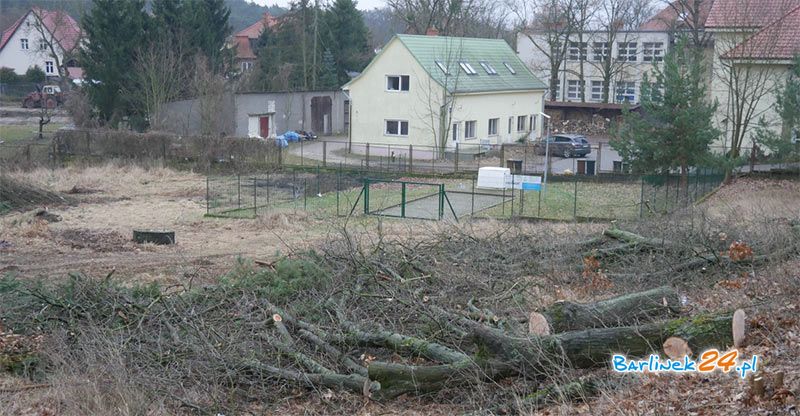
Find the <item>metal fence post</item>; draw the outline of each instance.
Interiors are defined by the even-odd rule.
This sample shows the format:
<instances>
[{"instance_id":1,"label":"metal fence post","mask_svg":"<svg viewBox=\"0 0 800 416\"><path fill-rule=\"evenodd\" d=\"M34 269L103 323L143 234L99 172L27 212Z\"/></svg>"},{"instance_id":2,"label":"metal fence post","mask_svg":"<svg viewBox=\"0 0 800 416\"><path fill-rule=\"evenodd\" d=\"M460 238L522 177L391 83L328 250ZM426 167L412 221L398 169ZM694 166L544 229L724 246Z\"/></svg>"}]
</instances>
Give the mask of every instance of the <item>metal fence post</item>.
<instances>
[{"instance_id":1,"label":"metal fence post","mask_svg":"<svg viewBox=\"0 0 800 416\"><path fill-rule=\"evenodd\" d=\"M257 179L254 175L253 182L253 203L254 217L258 216L257 215Z\"/></svg>"},{"instance_id":2,"label":"metal fence post","mask_svg":"<svg viewBox=\"0 0 800 416\"><path fill-rule=\"evenodd\" d=\"M322 158L323 166L326 167L327 167L327 141L323 141L323 151Z\"/></svg>"},{"instance_id":3,"label":"metal fence post","mask_svg":"<svg viewBox=\"0 0 800 416\"><path fill-rule=\"evenodd\" d=\"M366 159L366 165L367 169L369 167L370 151L370 144L368 143L366 143L366 155L365 153Z\"/></svg>"},{"instance_id":4,"label":"metal fence post","mask_svg":"<svg viewBox=\"0 0 800 416\"><path fill-rule=\"evenodd\" d=\"M460 156L459 149L459 143L456 143L455 147L454 166L454 172L458 172L459 166L459 160Z\"/></svg>"},{"instance_id":5,"label":"metal fence post","mask_svg":"<svg viewBox=\"0 0 800 416\"><path fill-rule=\"evenodd\" d=\"M472 183L471 202L471 216L474 216L474 210L475 190L475 182L476 180L474 175L472 178Z\"/></svg>"},{"instance_id":6,"label":"metal fence post","mask_svg":"<svg viewBox=\"0 0 800 416\"><path fill-rule=\"evenodd\" d=\"M444 184L440 184L439 187L439 219L440 221L443 217L444 209Z\"/></svg>"},{"instance_id":7,"label":"metal fence post","mask_svg":"<svg viewBox=\"0 0 800 416\"><path fill-rule=\"evenodd\" d=\"M413 145L410 144L409 146L408 163L409 169L409 173L413 173Z\"/></svg>"},{"instance_id":8,"label":"metal fence post","mask_svg":"<svg viewBox=\"0 0 800 416\"><path fill-rule=\"evenodd\" d=\"M578 187L578 175L576 174L572 176L574 176L574 190L573 211L573 219L577 221L577 209Z\"/></svg>"},{"instance_id":9,"label":"metal fence post","mask_svg":"<svg viewBox=\"0 0 800 416\"><path fill-rule=\"evenodd\" d=\"M365 214L369 214L369 179L364 179L363 191L362 191L364 195L364 212Z\"/></svg>"},{"instance_id":10,"label":"metal fence post","mask_svg":"<svg viewBox=\"0 0 800 416\"><path fill-rule=\"evenodd\" d=\"M401 218L405 218L406 212L406 183L402 181L401 190Z\"/></svg>"},{"instance_id":11,"label":"metal fence post","mask_svg":"<svg viewBox=\"0 0 800 416\"><path fill-rule=\"evenodd\" d=\"M515 187L515 175L512 174L512 179L511 198L511 204L510 213L511 217L514 217L514 207Z\"/></svg>"},{"instance_id":12,"label":"metal fence post","mask_svg":"<svg viewBox=\"0 0 800 416\"><path fill-rule=\"evenodd\" d=\"M539 218L541 218L541 205L542 191L541 186L538 192L537 190L538 196L537 217Z\"/></svg>"},{"instance_id":13,"label":"metal fence post","mask_svg":"<svg viewBox=\"0 0 800 416\"><path fill-rule=\"evenodd\" d=\"M524 188L521 188L520 192L520 196L519 200L520 200L519 216L524 216L524 203L525 197Z\"/></svg>"}]
</instances>

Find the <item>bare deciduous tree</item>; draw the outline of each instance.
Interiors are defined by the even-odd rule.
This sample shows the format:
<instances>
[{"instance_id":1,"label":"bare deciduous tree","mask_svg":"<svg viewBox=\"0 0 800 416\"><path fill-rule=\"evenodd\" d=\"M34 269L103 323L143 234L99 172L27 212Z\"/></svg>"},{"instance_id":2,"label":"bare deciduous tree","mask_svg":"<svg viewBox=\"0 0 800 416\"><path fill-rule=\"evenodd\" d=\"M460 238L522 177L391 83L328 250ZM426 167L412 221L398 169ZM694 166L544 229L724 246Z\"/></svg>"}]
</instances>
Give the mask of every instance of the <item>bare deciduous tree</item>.
<instances>
[{"instance_id":1,"label":"bare deciduous tree","mask_svg":"<svg viewBox=\"0 0 800 416\"><path fill-rule=\"evenodd\" d=\"M166 103L175 99L185 90L188 77L184 55L180 49L181 42L173 42L174 47L166 47L157 43L153 43L136 51L135 62L132 72L135 82L136 88L125 92L145 107L144 109L150 118L150 127L154 129L162 129L166 121L162 109Z\"/></svg>"}]
</instances>

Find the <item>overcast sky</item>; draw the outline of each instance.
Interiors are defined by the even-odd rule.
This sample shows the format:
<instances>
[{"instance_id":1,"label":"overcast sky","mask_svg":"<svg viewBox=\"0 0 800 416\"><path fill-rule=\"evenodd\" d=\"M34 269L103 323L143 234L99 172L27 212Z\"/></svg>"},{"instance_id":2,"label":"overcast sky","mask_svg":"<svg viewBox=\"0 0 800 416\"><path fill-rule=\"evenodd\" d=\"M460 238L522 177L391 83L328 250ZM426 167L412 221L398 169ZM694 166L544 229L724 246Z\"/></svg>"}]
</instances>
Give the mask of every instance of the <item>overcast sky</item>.
<instances>
[{"instance_id":1,"label":"overcast sky","mask_svg":"<svg viewBox=\"0 0 800 416\"><path fill-rule=\"evenodd\" d=\"M357 7L361 10L370 10L374 8L379 7L385 6L385 0L357 0ZM283 7L288 7L290 0L249 0L255 3L262 5L272 5L276 4ZM321 2L325 2L325 0L321 0Z\"/></svg>"}]
</instances>

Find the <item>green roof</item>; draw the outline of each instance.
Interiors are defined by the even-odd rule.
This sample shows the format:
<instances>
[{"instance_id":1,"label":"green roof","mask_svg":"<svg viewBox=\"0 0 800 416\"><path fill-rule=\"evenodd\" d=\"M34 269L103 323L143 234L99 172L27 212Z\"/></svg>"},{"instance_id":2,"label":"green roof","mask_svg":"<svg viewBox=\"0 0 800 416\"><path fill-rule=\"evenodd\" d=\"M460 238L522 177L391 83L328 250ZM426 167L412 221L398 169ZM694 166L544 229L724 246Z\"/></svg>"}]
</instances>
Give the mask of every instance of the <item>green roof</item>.
<instances>
[{"instance_id":1,"label":"green roof","mask_svg":"<svg viewBox=\"0 0 800 416\"><path fill-rule=\"evenodd\" d=\"M468 38L436 36L408 35L395 35L406 47L424 69L440 84L447 87L450 91L458 93L529 90L547 90L546 85L533 74L504 40L500 39ZM462 61L474 69L475 74L467 74L461 66ZM494 70L497 74L489 74L482 64L486 64L490 70ZM437 61L447 68L448 75L438 66ZM513 69L514 73L509 68Z\"/></svg>"}]
</instances>

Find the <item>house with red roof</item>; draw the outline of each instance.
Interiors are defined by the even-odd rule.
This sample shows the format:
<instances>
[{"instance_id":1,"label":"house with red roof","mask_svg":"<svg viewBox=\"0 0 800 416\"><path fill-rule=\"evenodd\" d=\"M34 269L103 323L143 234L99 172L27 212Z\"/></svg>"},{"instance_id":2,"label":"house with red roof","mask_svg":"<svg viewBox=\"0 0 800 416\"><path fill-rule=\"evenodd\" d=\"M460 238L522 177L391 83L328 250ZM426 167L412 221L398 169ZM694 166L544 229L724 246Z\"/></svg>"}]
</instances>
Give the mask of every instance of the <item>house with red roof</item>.
<instances>
[{"instance_id":1,"label":"house with red roof","mask_svg":"<svg viewBox=\"0 0 800 416\"><path fill-rule=\"evenodd\" d=\"M718 103L718 110L714 120L718 128L724 133L721 144L727 147L741 146L744 150L752 146L756 126L762 121L775 132L782 132L785 127L774 108L776 101L776 89L784 85L794 58L800 53L800 0L715 0L706 22L706 29L714 35L714 54L711 87L712 96Z\"/></svg>"},{"instance_id":2,"label":"house with red roof","mask_svg":"<svg viewBox=\"0 0 800 416\"><path fill-rule=\"evenodd\" d=\"M258 21L233 35L229 42L230 46L236 48L235 59L235 65L241 72L245 72L251 69L255 63L256 57L254 50L256 42L266 27L272 28L279 22L277 18L265 12Z\"/></svg>"},{"instance_id":3,"label":"house with red roof","mask_svg":"<svg viewBox=\"0 0 800 416\"><path fill-rule=\"evenodd\" d=\"M7 67L12 69L18 74L23 75L30 67L37 66L43 70L48 78L54 79L64 77L82 77L82 70L78 67L76 57L82 36L79 24L63 10L52 11L34 7L3 31L0 40L0 67Z\"/></svg>"}]
</instances>

